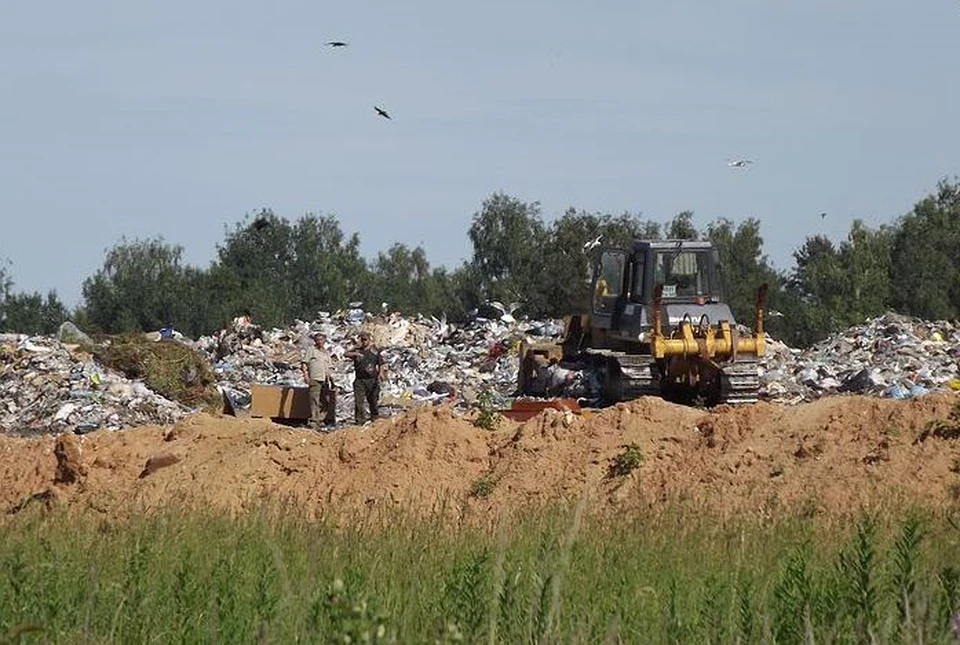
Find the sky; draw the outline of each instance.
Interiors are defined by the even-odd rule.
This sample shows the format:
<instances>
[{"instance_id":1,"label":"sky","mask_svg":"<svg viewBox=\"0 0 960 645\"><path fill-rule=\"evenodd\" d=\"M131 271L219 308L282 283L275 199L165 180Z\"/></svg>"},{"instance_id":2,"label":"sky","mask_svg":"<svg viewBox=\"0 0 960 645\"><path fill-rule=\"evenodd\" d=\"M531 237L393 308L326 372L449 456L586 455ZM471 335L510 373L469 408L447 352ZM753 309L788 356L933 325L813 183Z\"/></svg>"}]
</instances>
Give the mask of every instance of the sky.
<instances>
[{"instance_id":1,"label":"sky","mask_svg":"<svg viewBox=\"0 0 960 645\"><path fill-rule=\"evenodd\" d=\"M497 190L539 205L547 224L571 207L592 212L633 213L662 222L689 208L699 228L722 216L734 222L759 218L765 251L775 266L786 270L806 236L823 232L839 242L857 217L874 227L892 221L960 170L960 4L955 0L727 0L599 0L595 3L554 0L286 2L227 1L140 3L87 0L81 3L7 3L0 19L0 255L17 291L55 291L69 307L80 303L82 281L102 266L106 250L123 240L159 238L182 247L187 264L208 267L228 229L263 207L293 221L308 212L335 215L346 234L359 233L362 254L371 259L395 242L423 246L432 265L454 268L472 254L467 229L484 200ZM730 168L727 161L744 157L756 162L744 170ZM384 107L393 119L377 117L373 105ZM328 40L348 41L347 48L328 48Z\"/></svg>"}]
</instances>

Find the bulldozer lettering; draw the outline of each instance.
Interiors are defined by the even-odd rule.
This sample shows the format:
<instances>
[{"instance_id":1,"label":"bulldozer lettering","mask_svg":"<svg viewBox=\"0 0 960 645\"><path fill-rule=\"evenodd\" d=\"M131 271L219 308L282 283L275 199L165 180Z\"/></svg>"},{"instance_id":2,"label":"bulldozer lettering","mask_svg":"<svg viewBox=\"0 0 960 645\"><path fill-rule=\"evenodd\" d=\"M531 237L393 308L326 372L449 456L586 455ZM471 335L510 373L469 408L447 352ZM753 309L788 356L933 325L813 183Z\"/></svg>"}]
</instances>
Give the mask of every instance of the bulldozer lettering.
<instances>
[{"instance_id":1,"label":"bulldozer lettering","mask_svg":"<svg viewBox=\"0 0 960 645\"><path fill-rule=\"evenodd\" d=\"M597 249L591 283L589 312L568 316L564 338L558 343L526 343L521 346L518 394L529 396L556 396L573 382L573 374L587 375L580 385L581 398L603 405L650 395L685 403L700 401L708 405L756 402L759 388L759 359L765 352L763 317L766 284L758 289L755 326L752 334L740 333L729 306L724 301L719 253L710 242L679 240L655 241L637 240L629 250L604 246Z\"/></svg>"}]
</instances>

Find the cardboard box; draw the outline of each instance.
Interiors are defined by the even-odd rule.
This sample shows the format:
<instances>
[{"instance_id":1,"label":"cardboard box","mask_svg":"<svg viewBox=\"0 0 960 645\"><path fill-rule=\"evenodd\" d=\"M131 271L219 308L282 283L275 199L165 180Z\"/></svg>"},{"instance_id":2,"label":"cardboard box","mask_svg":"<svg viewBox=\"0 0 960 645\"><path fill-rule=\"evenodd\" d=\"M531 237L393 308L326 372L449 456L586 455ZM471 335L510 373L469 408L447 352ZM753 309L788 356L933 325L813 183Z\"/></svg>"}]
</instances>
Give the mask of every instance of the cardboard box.
<instances>
[{"instance_id":1,"label":"cardboard box","mask_svg":"<svg viewBox=\"0 0 960 645\"><path fill-rule=\"evenodd\" d=\"M310 416L309 393L309 388L305 386L290 386L260 385L256 384L251 386L251 416L290 420L308 420Z\"/></svg>"}]
</instances>

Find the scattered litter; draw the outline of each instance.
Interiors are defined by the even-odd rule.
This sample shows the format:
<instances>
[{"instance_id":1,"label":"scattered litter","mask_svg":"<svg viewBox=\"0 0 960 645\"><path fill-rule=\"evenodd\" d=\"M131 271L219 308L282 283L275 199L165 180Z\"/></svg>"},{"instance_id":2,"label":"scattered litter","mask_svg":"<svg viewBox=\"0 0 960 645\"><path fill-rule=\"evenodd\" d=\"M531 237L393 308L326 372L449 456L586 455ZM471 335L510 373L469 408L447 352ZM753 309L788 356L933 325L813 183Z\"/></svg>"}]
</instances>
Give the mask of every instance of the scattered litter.
<instances>
[{"instance_id":1,"label":"scattered litter","mask_svg":"<svg viewBox=\"0 0 960 645\"><path fill-rule=\"evenodd\" d=\"M118 429L140 425L173 423L190 413L189 409L149 390L142 382L130 380L99 365L91 355L75 344L64 344L52 337L28 337L24 335L5 334L0 341L0 433L26 435L72 431L80 434L98 429Z\"/></svg>"},{"instance_id":2,"label":"scattered litter","mask_svg":"<svg viewBox=\"0 0 960 645\"><path fill-rule=\"evenodd\" d=\"M334 380L337 391L337 419L352 419L354 403L352 362L342 357L356 342L361 329L369 331L387 366L387 379L381 388L381 408L387 412L412 406L448 401L465 411L479 391L490 388L501 403L516 389L519 343L524 339L542 340L562 334L563 326L561 321L504 321L500 319L475 318L463 324L451 324L444 318L418 316L405 318L396 313L387 315L365 312L357 302L349 310L335 314L320 312L317 319L309 323L298 320L291 328L262 330L245 321L215 335L199 338L193 345L210 359L220 386L234 407L241 409L249 407L251 384L303 385L299 360L313 330L327 334L327 345L335 361Z\"/></svg>"},{"instance_id":3,"label":"scattered litter","mask_svg":"<svg viewBox=\"0 0 960 645\"><path fill-rule=\"evenodd\" d=\"M503 407L516 389L520 341L558 340L563 332L562 320L526 321L503 315L456 324L432 317L365 312L357 302L347 310L333 314L321 311L312 322L297 321L287 329L262 329L245 316L234 319L228 329L191 341L169 327L155 333L158 341L183 343L208 359L227 410L237 414L249 409L252 384L303 386L299 360L313 330L326 333L335 364L338 420L349 421L353 414L353 369L343 354L355 345L360 330L369 331L387 366L387 378L381 389L381 407L386 414L412 406L446 402L465 412L483 392L489 392L495 406ZM769 338L767 355L761 361L761 398L792 404L838 394L853 393L900 399L919 397L933 391L960 391L960 324L942 321L928 322L889 313L834 335L802 352ZM146 424L170 424L198 410L160 396L138 379L130 379L100 364L83 345L90 339L71 323L63 326L56 337L0 334L0 433L31 434L71 431L80 434L98 429L117 429ZM589 404L590 384L578 374L555 368L544 375L544 384L553 396L567 396Z\"/></svg>"},{"instance_id":4,"label":"scattered litter","mask_svg":"<svg viewBox=\"0 0 960 645\"><path fill-rule=\"evenodd\" d=\"M960 390L960 324L946 321L923 321L889 312L829 337L804 351L792 349L776 341L770 341L767 355L761 362L761 396L772 400L807 401L833 394L852 393L903 399L918 397L935 390Z\"/></svg>"}]
</instances>

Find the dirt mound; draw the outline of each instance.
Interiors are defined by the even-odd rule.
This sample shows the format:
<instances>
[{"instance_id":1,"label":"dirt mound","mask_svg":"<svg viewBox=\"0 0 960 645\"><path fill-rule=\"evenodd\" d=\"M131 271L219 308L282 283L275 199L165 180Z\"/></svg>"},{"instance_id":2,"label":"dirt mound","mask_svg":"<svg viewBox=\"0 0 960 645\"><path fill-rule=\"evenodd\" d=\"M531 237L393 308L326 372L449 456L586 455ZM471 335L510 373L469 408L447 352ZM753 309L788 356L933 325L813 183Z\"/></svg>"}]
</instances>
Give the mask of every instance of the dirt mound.
<instances>
[{"instance_id":1,"label":"dirt mound","mask_svg":"<svg viewBox=\"0 0 960 645\"><path fill-rule=\"evenodd\" d=\"M31 500L119 514L175 503L207 505L239 511L268 502L291 505L311 517L396 509L429 512L442 509L459 517L485 518L534 505L590 498L600 510L641 509L676 500L701 504L720 513L743 511L770 514L789 509L826 515L905 501L936 507L960 503L960 439L948 432L929 432L931 424L945 424L960 400L956 395L933 395L906 401L838 396L795 407L768 403L703 411L649 398L581 415L549 409L521 424L505 420L495 433L480 429L446 407L422 408L364 427L353 427L328 435L276 425L265 420L198 415L171 427L151 426L115 432L98 431L81 437L0 438L0 511L13 513Z\"/></svg>"}]
</instances>

